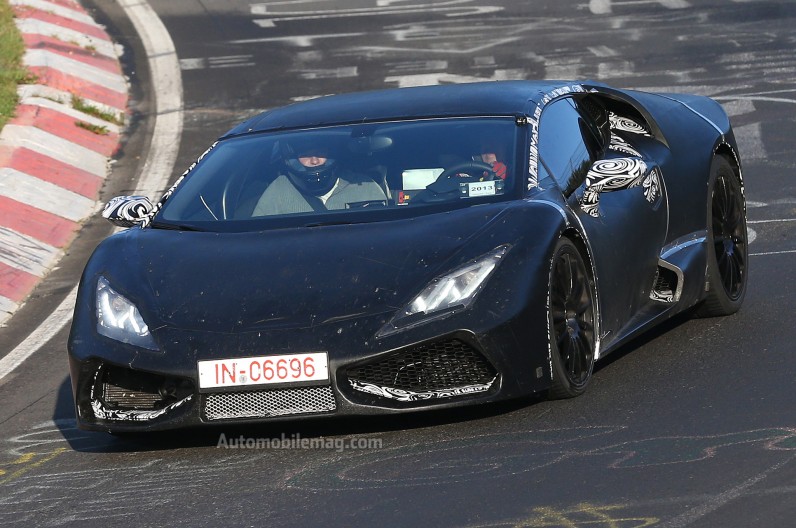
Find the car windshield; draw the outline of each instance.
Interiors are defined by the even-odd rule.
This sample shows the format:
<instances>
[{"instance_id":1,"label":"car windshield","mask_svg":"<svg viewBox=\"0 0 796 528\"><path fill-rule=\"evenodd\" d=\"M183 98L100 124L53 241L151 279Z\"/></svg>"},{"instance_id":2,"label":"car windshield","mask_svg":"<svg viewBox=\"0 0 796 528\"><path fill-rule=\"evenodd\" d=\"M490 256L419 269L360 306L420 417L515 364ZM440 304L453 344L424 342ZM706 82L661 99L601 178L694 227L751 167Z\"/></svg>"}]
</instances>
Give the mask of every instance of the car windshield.
<instances>
[{"instance_id":1,"label":"car windshield","mask_svg":"<svg viewBox=\"0 0 796 528\"><path fill-rule=\"evenodd\" d=\"M201 160L163 205L155 220L155 225L179 224L213 230L228 229L231 223L246 231L248 225L279 219L297 225L364 222L391 217L403 217L509 199L518 192L517 177L521 161L516 150L518 128L512 117L440 119L360 124L234 137L222 141Z\"/></svg>"}]
</instances>

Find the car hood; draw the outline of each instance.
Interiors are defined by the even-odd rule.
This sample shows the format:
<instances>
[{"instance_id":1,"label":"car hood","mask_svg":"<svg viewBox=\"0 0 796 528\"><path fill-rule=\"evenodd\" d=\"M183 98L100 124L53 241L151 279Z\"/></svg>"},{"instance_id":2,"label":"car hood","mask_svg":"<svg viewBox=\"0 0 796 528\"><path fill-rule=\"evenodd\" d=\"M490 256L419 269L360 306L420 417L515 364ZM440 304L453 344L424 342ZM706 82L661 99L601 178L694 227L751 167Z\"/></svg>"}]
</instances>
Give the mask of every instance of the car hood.
<instances>
[{"instance_id":1,"label":"car hood","mask_svg":"<svg viewBox=\"0 0 796 528\"><path fill-rule=\"evenodd\" d=\"M304 328L384 313L384 320L407 303L433 278L504 243L506 207L494 205L477 207L405 220L361 224L284 229L252 233L208 233L135 228L110 238L94 257L106 263L98 274L104 274L115 288L134 302L154 332L160 325L188 330L223 332L284 328Z\"/></svg>"}]
</instances>

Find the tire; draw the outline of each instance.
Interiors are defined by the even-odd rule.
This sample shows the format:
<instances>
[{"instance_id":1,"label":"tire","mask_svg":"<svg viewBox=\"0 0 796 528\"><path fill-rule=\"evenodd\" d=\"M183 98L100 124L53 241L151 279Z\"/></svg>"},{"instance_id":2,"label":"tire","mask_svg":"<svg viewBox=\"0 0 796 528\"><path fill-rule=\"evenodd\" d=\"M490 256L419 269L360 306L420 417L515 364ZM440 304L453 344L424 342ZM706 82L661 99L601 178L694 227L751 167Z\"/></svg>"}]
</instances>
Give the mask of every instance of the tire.
<instances>
[{"instance_id":1,"label":"tire","mask_svg":"<svg viewBox=\"0 0 796 528\"><path fill-rule=\"evenodd\" d=\"M744 299L747 287L748 271L748 240L744 199L739 178L728 161L723 156L715 156L711 164L707 210L707 241L706 296L695 312L698 317L710 317L730 315L738 311Z\"/></svg>"},{"instance_id":2,"label":"tire","mask_svg":"<svg viewBox=\"0 0 796 528\"><path fill-rule=\"evenodd\" d=\"M569 238L561 238L554 249L549 279L549 294L548 318L552 375L552 383L547 396L552 399L572 398L581 395L586 389L592 375L595 359L597 317L594 282L590 276L583 258L575 244Z\"/></svg>"}]
</instances>

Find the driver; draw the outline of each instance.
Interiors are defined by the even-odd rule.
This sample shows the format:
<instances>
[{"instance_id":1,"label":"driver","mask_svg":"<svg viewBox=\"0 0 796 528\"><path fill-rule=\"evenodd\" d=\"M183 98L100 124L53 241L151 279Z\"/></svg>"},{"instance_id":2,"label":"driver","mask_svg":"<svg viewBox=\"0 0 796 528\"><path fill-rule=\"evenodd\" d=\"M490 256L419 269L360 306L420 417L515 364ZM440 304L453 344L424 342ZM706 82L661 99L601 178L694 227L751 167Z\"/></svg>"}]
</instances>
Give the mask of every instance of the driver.
<instances>
[{"instance_id":1,"label":"driver","mask_svg":"<svg viewBox=\"0 0 796 528\"><path fill-rule=\"evenodd\" d=\"M482 151L480 154L472 156L473 162L482 163L491 166L491 172L485 170L479 175L475 172L459 172L457 176L469 178L472 177L480 178L481 181L494 178L502 180L506 179L508 170L506 165L498 159L498 155L492 151ZM494 176L490 175L494 172Z\"/></svg>"},{"instance_id":2,"label":"driver","mask_svg":"<svg viewBox=\"0 0 796 528\"><path fill-rule=\"evenodd\" d=\"M335 159L329 157L324 149L315 147L304 149L295 153L288 148L281 174L268 186L256 205L252 216L260 216L343 209L352 204L373 201L386 201L387 197L381 187L372 179L346 171L339 170Z\"/></svg>"},{"instance_id":3,"label":"driver","mask_svg":"<svg viewBox=\"0 0 796 528\"><path fill-rule=\"evenodd\" d=\"M492 168L492 170L500 179L505 180L507 175L507 166L503 162L499 161L496 152L482 152L480 156L474 157L476 161L479 159L485 163L489 164Z\"/></svg>"},{"instance_id":4,"label":"driver","mask_svg":"<svg viewBox=\"0 0 796 528\"><path fill-rule=\"evenodd\" d=\"M508 173L508 169L505 163L501 160L506 158L505 153L505 145L496 139L488 135L481 137L478 147L477 155L472 156L473 161L484 163L492 167L492 171L496 177L502 180L506 179ZM484 171L483 177L486 178L490 174Z\"/></svg>"}]
</instances>

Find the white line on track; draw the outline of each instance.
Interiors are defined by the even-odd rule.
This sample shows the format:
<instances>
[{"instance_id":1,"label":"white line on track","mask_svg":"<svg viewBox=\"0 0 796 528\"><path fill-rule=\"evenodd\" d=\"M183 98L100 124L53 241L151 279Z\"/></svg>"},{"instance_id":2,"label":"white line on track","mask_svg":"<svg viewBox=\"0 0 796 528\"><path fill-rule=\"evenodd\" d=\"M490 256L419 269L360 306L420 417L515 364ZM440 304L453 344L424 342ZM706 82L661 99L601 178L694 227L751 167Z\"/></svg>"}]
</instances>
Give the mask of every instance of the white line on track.
<instances>
[{"instance_id":1,"label":"white line on track","mask_svg":"<svg viewBox=\"0 0 796 528\"><path fill-rule=\"evenodd\" d=\"M744 495L747 490L765 479L796 458L796 454L768 468L759 474L748 479L736 486L712 498L704 504L693 508L674 518L660 525L659 528L683 528L690 525L696 521L715 511L730 502Z\"/></svg>"},{"instance_id":2,"label":"white line on track","mask_svg":"<svg viewBox=\"0 0 796 528\"><path fill-rule=\"evenodd\" d=\"M44 322L21 343L7 355L0 359L0 380L10 373L29 357L43 346L65 326L71 320L78 288L74 287L64 300Z\"/></svg>"},{"instance_id":3,"label":"white line on track","mask_svg":"<svg viewBox=\"0 0 796 528\"><path fill-rule=\"evenodd\" d=\"M156 120L149 152L135 193L159 200L159 194L165 190L176 159L183 126L183 95L181 71L175 47L166 27L146 0L118 0L141 38L148 58L152 83L156 94Z\"/></svg>"},{"instance_id":4,"label":"white line on track","mask_svg":"<svg viewBox=\"0 0 796 528\"><path fill-rule=\"evenodd\" d=\"M796 222L796 218L784 218L780 219L754 220L748 220L746 224L758 224L775 223ZM796 253L796 250L784 250L780 251L763 252L753 253L749 253L749 256L765 256L774 255L791 254ZM747 228L751 231L749 232L754 232L751 228ZM753 241L750 239L750 243Z\"/></svg>"},{"instance_id":5,"label":"white line on track","mask_svg":"<svg viewBox=\"0 0 796 528\"><path fill-rule=\"evenodd\" d=\"M764 256L773 255L792 254L796 253L796 250L784 250L780 251L764 252L754 253L750 253L749 256Z\"/></svg>"},{"instance_id":6,"label":"white line on track","mask_svg":"<svg viewBox=\"0 0 796 528\"><path fill-rule=\"evenodd\" d=\"M754 224L771 223L792 222L796 221L796 218L787 218L783 219L775 219L761 220L747 221L747 224Z\"/></svg>"},{"instance_id":7,"label":"white line on track","mask_svg":"<svg viewBox=\"0 0 796 528\"><path fill-rule=\"evenodd\" d=\"M156 200L166 188L177 157L183 124L183 93L180 67L174 43L161 20L146 0L117 0L132 22L144 46L148 59L156 102L156 117L148 156L144 164L135 194L145 195ZM0 381L49 341L70 322L77 293L77 285L46 320L32 333L0 361Z\"/></svg>"},{"instance_id":8,"label":"white line on track","mask_svg":"<svg viewBox=\"0 0 796 528\"><path fill-rule=\"evenodd\" d=\"M775 97L759 96L754 96L738 95L736 96L713 96L713 98L719 101L730 100L746 100L757 101L772 102L792 104L796 104L796 99L780 98Z\"/></svg>"}]
</instances>

